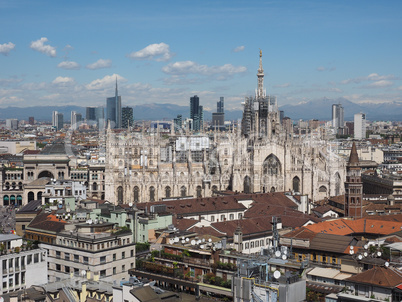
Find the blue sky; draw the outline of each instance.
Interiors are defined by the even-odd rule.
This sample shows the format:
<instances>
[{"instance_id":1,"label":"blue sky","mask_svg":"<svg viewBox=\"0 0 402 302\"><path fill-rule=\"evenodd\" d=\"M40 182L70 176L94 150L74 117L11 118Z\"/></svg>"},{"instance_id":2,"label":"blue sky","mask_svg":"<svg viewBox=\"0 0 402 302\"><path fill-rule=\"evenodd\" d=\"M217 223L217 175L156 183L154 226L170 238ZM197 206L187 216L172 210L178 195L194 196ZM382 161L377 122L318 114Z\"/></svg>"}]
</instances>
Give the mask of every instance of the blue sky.
<instances>
[{"instance_id":1,"label":"blue sky","mask_svg":"<svg viewBox=\"0 0 402 302\"><path fill-rule=\"evenodd\" d=\"M263 62L267 94L277 95L279 105L298 103L324 97L334 99L344 97L354 102L402 102L402 37L402 1L157 1L40 1L0 0L0 107L16 106L20 107L73 104L83 106L105 105L105 98L114 95L114 83L117 76L123 104L131 106L147 103L173 103L188 106L190 96L197 94L205 108L215 109L220 96L225 96L225 108L239 109L245 96L254 95L260 48L263 52Z\"/></svg>"}]
</instances>

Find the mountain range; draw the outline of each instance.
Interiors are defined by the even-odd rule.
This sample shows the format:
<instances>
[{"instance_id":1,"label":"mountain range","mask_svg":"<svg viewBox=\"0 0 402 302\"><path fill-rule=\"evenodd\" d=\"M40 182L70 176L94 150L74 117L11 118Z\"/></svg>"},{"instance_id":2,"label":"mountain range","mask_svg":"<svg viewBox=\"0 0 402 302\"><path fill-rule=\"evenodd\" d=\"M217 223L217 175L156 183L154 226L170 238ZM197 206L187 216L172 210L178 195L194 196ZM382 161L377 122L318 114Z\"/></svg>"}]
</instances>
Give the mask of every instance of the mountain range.
<instances>
[{"instance_id":1,"label":"mountain range","mask_svg":"<svg viewBox=\"0 0 402 302\"><path fill-rule=\"evenodd\" d=\"M352 121L354 114L361 112L366 113L367 120L389 120L394 121L401 120L402 114L402 104L397 102L376 103L354 103L344 98L334 99L323 98L293 105L282 105L279 109L284 111L285 115L294 120L304 119L305 120L313 119L324 120L330 120L332 112L332 104L340 103L344 108L344 117L345 121ZM28 120L28 116L33 116L38 121L50 121L54 110L63 113L65 122L70 120L71 111L75 111L82 114L85 119L86 108L78 106L39 106L37 107L9 107L0 109L0 120L4 120L8 118L15 118L21 120ZM142 104L133 106L134 116L134 120L171 120L180 114L185 118L189 116L189 107L172 104ZM242 110L229 110L225 109L225 120L237 120L242 118ZM212 112L204 110L204 120L212 120Z\"/></svg>"}]
</instances>

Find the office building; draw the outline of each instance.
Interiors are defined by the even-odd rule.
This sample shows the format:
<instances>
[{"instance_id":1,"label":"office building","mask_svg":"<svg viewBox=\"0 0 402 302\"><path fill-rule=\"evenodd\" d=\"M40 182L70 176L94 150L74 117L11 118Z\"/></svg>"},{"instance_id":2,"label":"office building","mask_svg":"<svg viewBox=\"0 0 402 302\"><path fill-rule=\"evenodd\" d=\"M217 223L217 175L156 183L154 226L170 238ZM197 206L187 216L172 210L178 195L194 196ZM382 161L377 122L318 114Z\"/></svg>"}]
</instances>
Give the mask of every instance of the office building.
<instances>
[{"instance_id":1,"label":"office building","mask_svg":"<svg viewBox=\"0 0 402 302\"><path fill-rule=\"evenodd\" d=\"M220 97L220 99L217 103L217 113L224 113L224 97Z\"/></svg>"},{"instance_id":2,"label":"office building","mask_svg":"<svg viewBox=\"0 0 402 302\"><path fill-rule=\"evenodd\" d=\"M18 119L6 119L6 128L10 130L16 130L18 129L18 125L19 125Z\"/></svg>"},{"instance_id":3,"label":"office building","mask_svg":"<svg viewBox=\"0 0 402 302\"><path fill-rule=\"evenodd\" d=\"M128 106L122 108L122 128L127 129L130 127L132 127L134 122L133 113L133 108Z\"/></svg>"},{"instance_id":4,"label":"office building","mask_svg":"<svg viewBox=\"0 0 402 302\"><path fill-rule=\"evenodd\" d=\"M96 107L86 107L86 119L88 124L92 125L96 124L96 126L100 129L104 129L105 127L104 107L103 106L100 106Z\"/></svg>"},{"instance_id":5,"label":"office building","mask_svg":"<svg viewBox=\"0 0 402 302\"><path fill-rule=\"evenodd\" d=\"M56 130L57 131L62 130L64 126L64 118L63 114L58 112L59 111L53 111L52 116L52 125Z\"/></svg>"},{"instance_id":6,"label":"office building","mask_svg":"<svg viewBox=\"0 0 402 302\"><path fill-rule=\"evenodd\" d=\"M118 96L118 92L117 79L116 80L115 95L116 96L107 98L106 111L106 118L111 128L121 128L122 126L122 113L121 100L121 96Z\"/></svg>"},{"instance_id":7,"label":"office building","mask_svg":"<svg viewBox=\"0 0 402 302\"><path fill-rule=\"evenodd\" d=\"M29 118L29 123L30 125L34 125L35 123L34 117L32 116L30 117Z\"/></svg>"},{"instance_id":8,"label":"office building","mask_svg":"<svg viewBox=\"0 0 402 302\"><path fill-rule=\"evenodd\" d=\"M354 115L354 138L357 139L365 139L366 137L366 114L362 113L358 113Z\"/></svg>"},{"instance_id":9,"label":"office building","mask_svg":"<svg viewBox=\"0 0 402 302\"><path fill-rule=\"evenodd\" d=\"M217 103L217 112L213 113L212 114L212 129L215 130L225 130L225 126L224 123L225 119L224 114L224 97L220 97L220 99Z\"/></svg>"},{"instance_id":10,"label":"office building","mask_svg":"<svg viewBox=\"0 0 402 302\"><path fill-rule=\"evenodd\" d=\"M86 107L86 118L87 122L90 121L96 121L96 108L98 107Z\"/></svg>"},{"instance_id":11,"label":"office building","mask_svg":"<svg viewBox=\"0 0 402 302\"><path fill-rule=\"evenodd\" d=\"M336 129L345 127L344 126L344 109L341 104L333 104L332 107L332 127Z\"/></svg>"},{"instance_id":12,"label":"office building","mask_svg":"<svg viewBox=\"0 0 402 302\"><path fill-rule=\"evenodd\" d=\"M72 111L71 114L71 129L73 130L77 130L82 122L82 114L78 113L74 111Z\"/></svg>"},{"instance_id":13,"label":"office building","mask_svg":"<svg viewBox=\"0 0 402 302\"><path fill-rule=\"evenodd\" d=\"M177 132L181 130L182 128L182 115L178 114L176 118L174 118L174 131Z\"/></svg>"},{"instance_id":14,"label":"office building","mask_svg":"<svg viewBox=\"0 0 402 302\"><path fill-rule=\"evenodd\" d=\"M194 97L190 97L190 117L193 121L192 130L196 132L197 132L203 129L203 106L199 106L199 98L196 94Z\"/></svg>"}]
</instances>

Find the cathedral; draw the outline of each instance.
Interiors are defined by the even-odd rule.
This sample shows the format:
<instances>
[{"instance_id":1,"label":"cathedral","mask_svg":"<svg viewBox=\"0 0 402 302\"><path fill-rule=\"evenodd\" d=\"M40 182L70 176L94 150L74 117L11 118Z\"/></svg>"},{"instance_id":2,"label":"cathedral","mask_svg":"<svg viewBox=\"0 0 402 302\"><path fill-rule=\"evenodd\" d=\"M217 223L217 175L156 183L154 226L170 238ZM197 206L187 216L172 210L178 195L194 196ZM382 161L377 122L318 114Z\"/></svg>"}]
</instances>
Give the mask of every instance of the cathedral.
<instances>
[{"instance_id":1,"label":"cathedral","mask_svg":"<svg viewBox=\"0 0 402 302\"><path fill-rule=\"evenodd\" d=\"M259 65L257 74L258 84L254 97L245 97L242 123L226 132L197 133L197 135L172 134L168 136L153 132L145 133L124 132L116 133L108 129L106 138L105 199L119 203L132 203L191 197L211 197L222 191L243 192L247 193L260 192L290 192L297 195L306 195L314 201L333 196L344 194L344 182L346 170L345 161L332 153L326 141L317 134L310 133L296 136L281 124L276 97L267 95L264 89L264 72L262 62L262 54L260 50Z\"/></svg>"}]
</instances>

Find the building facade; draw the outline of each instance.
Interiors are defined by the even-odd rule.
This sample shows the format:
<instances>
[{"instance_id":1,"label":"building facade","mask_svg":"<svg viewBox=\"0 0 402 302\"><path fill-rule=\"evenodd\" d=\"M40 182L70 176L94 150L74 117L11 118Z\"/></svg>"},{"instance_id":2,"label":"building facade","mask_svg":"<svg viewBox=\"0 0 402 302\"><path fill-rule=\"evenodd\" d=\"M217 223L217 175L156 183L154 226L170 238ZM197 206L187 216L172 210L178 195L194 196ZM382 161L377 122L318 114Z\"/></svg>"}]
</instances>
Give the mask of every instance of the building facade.
<instances>
[{"instance_id":1,"label":"building facade","mask_svg":"<svg viewBox=\"0 0 402 302\"><path fill-rule=\"evenodd\" d=\"M107 200L128 203L154 201L164 198L192 196L205 197L211 196L217 191L229 190L248 193L257 192L292 191L307 195L314 200L343 194L344 190L343 184L345 177L345 161L333 154L326 141L312 135L297 138L285 131L280 122L280 116L275 96L266 96L263 84L262 58L260 53L260 66L258 72L258 89L255 97L246 98L241 129L233 130L227 133L215 133L209 135L160 137L143 133L122 133L116 134L109 128L107 132L107 145L105 173L105 191ZM193 106L197 107L197 99L193 98Z\"/></svg>"},{"instance_id":2,"label":"building facade","mask_svg":"<svg viewBox=\"0 0 402 302\"><path fill-rule=\"evenodd\" d=\"M358 113L354 115L354 138L357 139L365 139L366 137L366 115L363 113Z\"/></svg>"}]
</instances>

